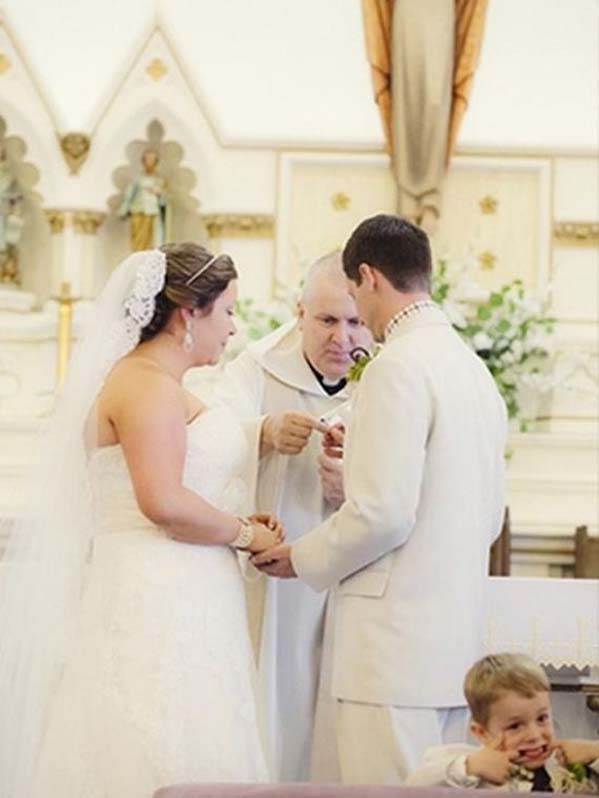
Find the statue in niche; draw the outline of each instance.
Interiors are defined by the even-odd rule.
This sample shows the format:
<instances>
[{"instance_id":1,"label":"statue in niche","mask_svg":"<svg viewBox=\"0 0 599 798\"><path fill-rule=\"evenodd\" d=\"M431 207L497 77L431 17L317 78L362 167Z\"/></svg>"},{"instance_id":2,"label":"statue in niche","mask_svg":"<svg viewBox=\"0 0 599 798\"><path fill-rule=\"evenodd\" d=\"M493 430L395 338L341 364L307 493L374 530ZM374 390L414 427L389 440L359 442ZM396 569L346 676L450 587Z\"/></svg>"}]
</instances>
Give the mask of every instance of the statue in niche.
<instances>
[{"instance_id":1,"label":"statue in niche","mask_svg":"<svg viewBox=\"0 0 599 798\"><path fill-rule=\"evenodd\" d=\"M143 151L141 158L142 169L140 174L127 185L122 203L118 212L119 218L129 218L131 250L136 251L159 247L170 238L170 205L164 177L158 172L159 156L156 150L148 148Z\"/></svg>"},{"instance_id":2,"label":"statue in niche","mask_svg":"<svg viewBox=\"0 0 599 798\"><path fill-rule=\"evenodd\" d=\"M18 259L18 246L24 222L24 197L8 160L4 144L0 141L0 283L20 285L20 275Z\"/></svg>"}]
</instances>

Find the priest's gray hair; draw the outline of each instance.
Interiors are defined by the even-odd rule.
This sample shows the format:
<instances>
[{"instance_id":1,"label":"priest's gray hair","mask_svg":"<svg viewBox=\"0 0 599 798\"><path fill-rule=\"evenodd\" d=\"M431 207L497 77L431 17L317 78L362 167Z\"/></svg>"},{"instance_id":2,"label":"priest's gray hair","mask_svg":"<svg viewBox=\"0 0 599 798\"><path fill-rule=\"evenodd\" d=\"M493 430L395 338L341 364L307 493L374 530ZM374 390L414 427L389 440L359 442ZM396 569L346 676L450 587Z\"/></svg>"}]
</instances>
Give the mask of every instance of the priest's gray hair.
<instances>
[{"instance_id":1,"label":"priest's gray hair","mask_svg":"<svg viewBox=\"0 0 599 798\"><path fill-rule=\"evenodd\" d=\"M318 290L321 285L326 282L336 284L341 288L346 288L347 279L343 270L342 255L341 250L335 250L316 260L309 269L307 274L305 280L300 298L300 303L305 303L311 299Z\"/></svg>"}]
</instances>

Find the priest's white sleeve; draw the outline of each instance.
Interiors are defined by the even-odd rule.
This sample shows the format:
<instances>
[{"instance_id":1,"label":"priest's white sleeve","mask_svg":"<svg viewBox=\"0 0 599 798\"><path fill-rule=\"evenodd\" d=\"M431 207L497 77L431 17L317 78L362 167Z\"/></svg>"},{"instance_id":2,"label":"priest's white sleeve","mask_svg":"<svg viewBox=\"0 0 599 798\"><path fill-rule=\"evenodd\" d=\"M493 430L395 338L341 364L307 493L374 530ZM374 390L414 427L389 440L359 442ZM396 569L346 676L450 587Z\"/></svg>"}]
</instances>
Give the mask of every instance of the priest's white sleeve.
<instances>
[{"instance_id":1,"label":"priest's white sleeve","mask_svg":"<svg viewBox=\"0 0 599 798\"><path fill-rule=\"evenodd\" d=\"M411 534L415 521L423 476L427 441L433 422L433 401L423 363L403 353L401 359L388 357L384 351L368 367L364 373L356 395L356 403L347 438L344 472L346 500L339 510L321 525L295 542L292 548L292 562L299 577L317 590L325 589L405 543Z\"/></svg>"},{"instance_id":2,"label":"priest's white sleeve","mask_svg":"<svg viewBox=\"0 0 599 798\"><path fill-rule=\"evenodd\" d=\"M235 411L240 419L254 419L261 414L261 408L264 385L264 370L248 352L244 351L226 366L214 389L213 398L213 403L219 405L226 405Z\"/></svg>"},{"instance_id":3,"label":"priest's white sleeve","mask_svg":"<svg viewBox=\"0 0 599 798\"><path fill-rule=\"evenodd\" d=\"M242 352L238 357L226 366L222 375L214 389L213 398L213 405L224 405L230 408L241 421L249 448L249 455L246 461L246 466L242 475L248 489L248 499L244 512L249 515L257 510L256 492L260 454L260 443L262 424L265 418L261 414L264 380L263 368L246 352Z\"/></svg>"}]
</instances>

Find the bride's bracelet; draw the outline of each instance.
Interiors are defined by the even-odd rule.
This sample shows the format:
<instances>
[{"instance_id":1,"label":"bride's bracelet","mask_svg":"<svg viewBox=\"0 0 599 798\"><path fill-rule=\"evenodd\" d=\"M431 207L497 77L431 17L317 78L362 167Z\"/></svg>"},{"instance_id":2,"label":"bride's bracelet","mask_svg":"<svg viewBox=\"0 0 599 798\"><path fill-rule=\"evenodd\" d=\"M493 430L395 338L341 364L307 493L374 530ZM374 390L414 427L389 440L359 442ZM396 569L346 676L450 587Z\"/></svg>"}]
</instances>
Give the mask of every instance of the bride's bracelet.
<instances>
[{"instance_id":1,"label":"bride's bracelet","mask_svg":"<svg viewBox=\"0 0 599 798\"><path fill-rule=\"evenodd\" d=\"M236 549L248 549L253 541L255 533L252 524L246 519L242 518L238 518L240 525L239 531L236 537L229 545Z\"/></svg>"}]
</instances>

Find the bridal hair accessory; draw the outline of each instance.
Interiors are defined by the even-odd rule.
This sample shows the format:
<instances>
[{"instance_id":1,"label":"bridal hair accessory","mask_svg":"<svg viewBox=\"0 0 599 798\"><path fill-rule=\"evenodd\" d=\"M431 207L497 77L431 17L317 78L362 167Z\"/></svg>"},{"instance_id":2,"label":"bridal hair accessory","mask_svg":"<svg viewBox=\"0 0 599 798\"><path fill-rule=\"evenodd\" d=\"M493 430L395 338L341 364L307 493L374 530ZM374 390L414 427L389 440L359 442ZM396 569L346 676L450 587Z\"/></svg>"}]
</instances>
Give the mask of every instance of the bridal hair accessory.
<instances>
[{"instance_id":1,"label":"bridal hair accessory","mask_svg":"<svg viewBox=\"0 0 599 798\"><path fill-rule=\"evenodd\" d=\"M134 275L132 282L122 304L122 314L112 324L107 333L109 341L102 364L102 375L104 379L114 363L137 346L143 329L151 320L154 314L156 296L163 290L166 279L166 255L158 249L134 253L127 258L120 268L130 268Z\"/></svg>"},{"instance_id":2,"label":"bridal hair accessory","mask_svg":"<svg viewBox=\"0 0 599 798\"><path fill-rule=\"evenodd\" d=\"M146 253L147 257L137 266L135 279L131 291L125 300L124 305L126 313L126 319L129 323L141 328L145 327L151 320L155 309L155 297L164 287L166 275L166 255L159 250L152 250Z\"/></svg>"},{"instance_id":3,"label":"bridal hair accessory","mask_svg":"<svg viewBox=\"0 0 599 798\"><path fill-rule=\"evenodd\" d=\"M213 264L221 255L215 255L197 271L185 282L185 286L189 286L198 278L210 268Z\"/></svg>"}]
</instances>

